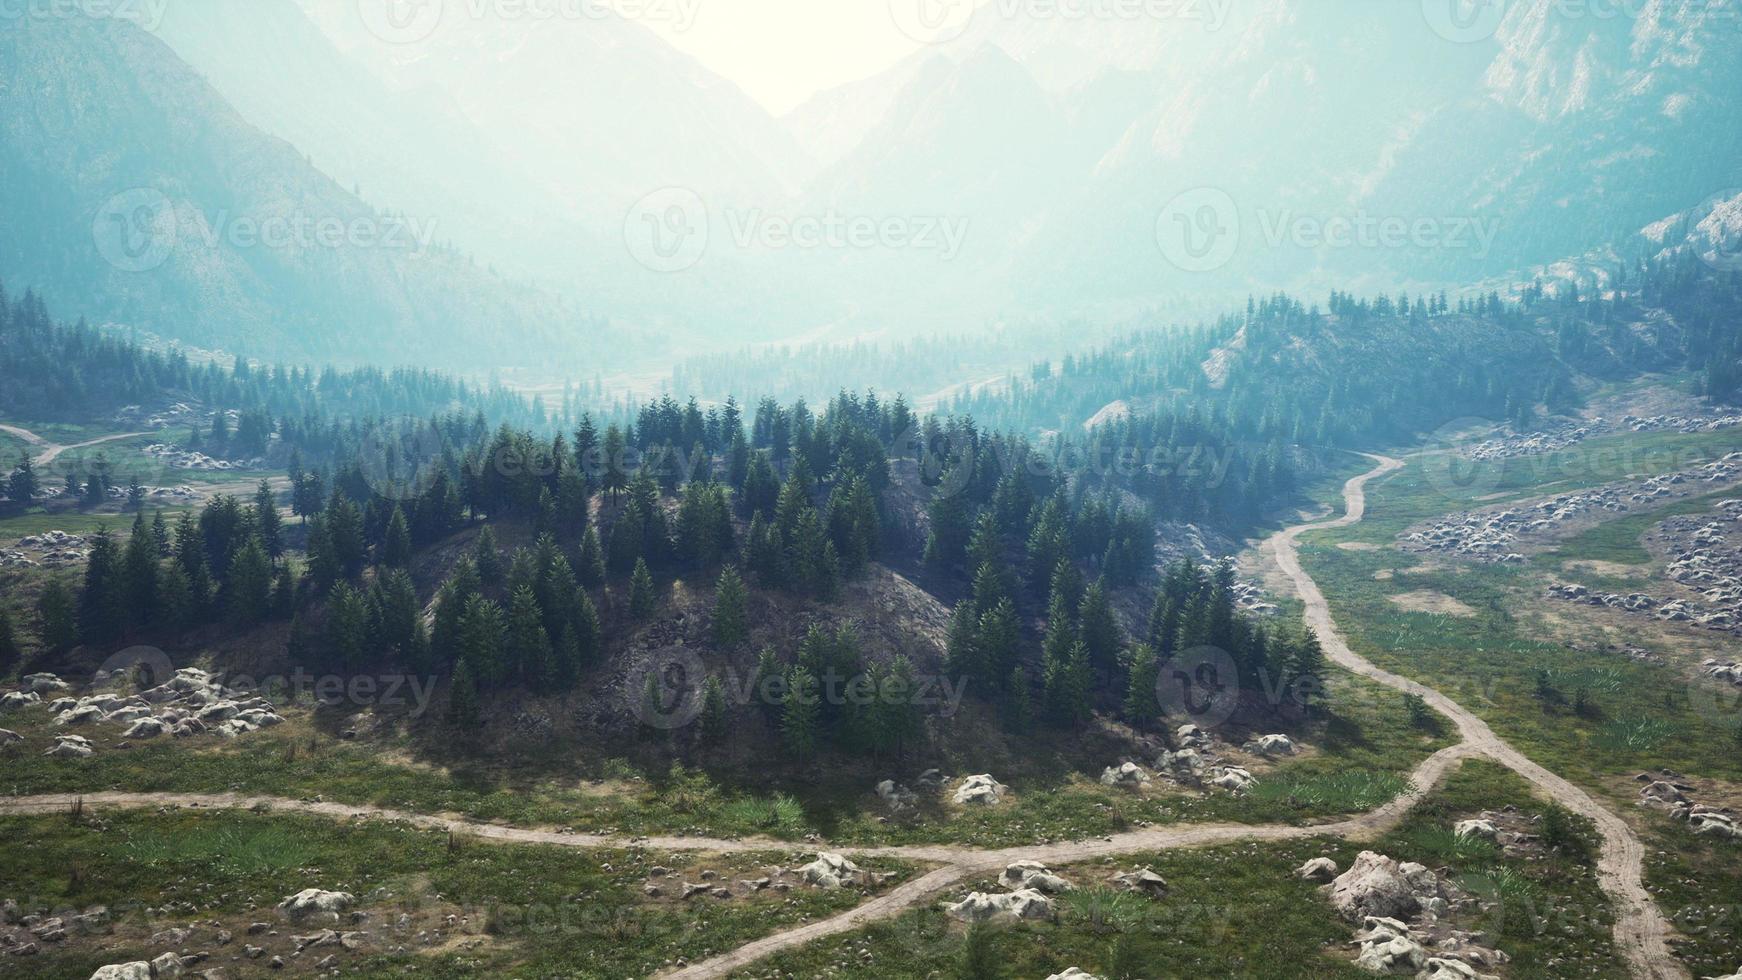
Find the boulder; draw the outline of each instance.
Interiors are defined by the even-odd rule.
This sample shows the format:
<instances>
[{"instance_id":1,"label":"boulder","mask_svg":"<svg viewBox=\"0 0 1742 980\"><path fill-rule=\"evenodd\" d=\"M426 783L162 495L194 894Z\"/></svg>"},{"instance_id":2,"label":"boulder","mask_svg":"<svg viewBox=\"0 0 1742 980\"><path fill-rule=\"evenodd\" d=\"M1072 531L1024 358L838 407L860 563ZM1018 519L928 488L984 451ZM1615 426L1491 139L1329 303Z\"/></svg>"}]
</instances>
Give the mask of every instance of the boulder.
<instances>
[{"instance_id":1,"label":"boulder","mask_svg":"<svg viewBox=\"0 0 1742 980\"><path fill-rule=\"evenodd\" d=\"M1046 980L1101 980L1101 978L1083 971L1077 967L1072 967L1061 973L1049 976Z\"/></svg>"},{"instance_id":2,"label":"boulder","mask_svg":"<svg viewBox=\"0 0 1742 980\"><path fill-rule=\"evenodd\" d=\"M1735 838L1742 835L1733 818L1725 814L1713 812L1693 813L1688 817L1695 834L1716 836L1722 838Z\"/></svg>"},{"instance_id":3,"label":"boulder","mask_svg":"<svg viewBox=\"0 0 1742 980\"><path fill-rule=\"evenodd\" d=\"M1460 838L1473 838L1496 842L1498 838L1498 830L1492 822L1484 819L1470 819L1457 822L1454 827L1454 835Z\"/></svg>"},{"instance_id":4,"label":"boulder","mask_svg":"<svg viewBox=\"0 0 1742 980\"><path fill-rule=\"evenodd\" d=\"M917 796L906 787L898 784L891 780L883 780L877 784L876 789L878 796L893 808L899 810L911 805L917 800Z\"/></svg>"},{"instance_id":5,"label":"boulder","mask_svg":"<svg viewBox=\"0 0 1742 980\"><path fill-rule=\"evenodd\" d=\"M157 980L162 980L183 976L184 968L180 956L173 952L166 952L151 961L150 965L153 977Z\"/></svg>"},{"instance_id":6,"label":"boulder","mask_svg":"<svg viewBox=\"0 0 1742 980\"><path fill-rule=\"evenodd\" d=\"M55 724L61 727L93 723L104 720L105 715L103 709L93 704L83 704L62 712L55 718Z\"/></svg>"},{"instance_id":7,"label":"boulder","mask_svg":"<svg viewBox=\"0 0 1742 980\"><path fill-rule=\"evenodd\" d=\"M22 736L10 730L0 729L0 746L6 745L22 741Z\"/></svg>"},{"instance_id":8,"label":"boulder","mask_svg":"<svg viewBox=\"0 0 1742 980\"><path fill-rule=\"evenodd\" d=\"M1339 870L1335 861L1326 857L1319 857L1310 860L1297 869L1296 874L1299 879L1320 883L1328 883L1335 879Z\"/></svg>"},{"instance_id":9,"label":"boulder","mask_svg":"<svg viewBox=\"0 0 1742 980\"><path fill-rule=\"evenodd\" d=\"M41 695L70 689L70 685L63 681L57 676L51 673L35 673L21 677L21 682L25 691Z\"/></svg>"},{"instance_id":10,"label":"boulder","mask_svg":"<svg viewBox=\"0 0 1742 980\"><path fill-rule=\"evenodd\" d=\"M1142 894L1155 899L1163 898L1167 895L1169 887L1166 881L1159 875L1147 868L1143 868L1115 875L1109 880L1126 891Z\"/></svg>"},{"instance_id":11,"label":"boulder","mask_svg":"<svg viewBox=\"0 0 1742 980\"><path fill-rule=\"evenodd\" d=\"M1662 780L1656 780L1643 787L1640 791L1641 803L1668 805L1686 802L1686 795L1672 783Z\"/></svg>"},{"instance_id":12,"label":"boulder","mask_svg":"<svg viewBox=\"0 0 1742 980\"><path fill-rule=\"evenodd\" d=\"M1330 883L1330 898L1333 905L1348 921L1361 921L1369 916L1405 920L1419 911L1421 904L1416 895L1416 889L1405 875L1402 866L1392 858L1369 851L1364 851L1359 854L1350 868Z\"/></svg>"},{"instance_id":13,"label":"boulder","mask_svg":"<svg viewBox=\"0 0 1742 980\"><path fill-rule=\"evenodd\" d=\"M88 740L81 736L73 735L62 735L57 737L57 742L55 746L44 754L56 758L87 758L91 756L93 751Z\"/></svg>"},{"instance_id":14,"label":"boulder","mask_svg":"<svg viewBox=\"0 0 1742 980\"><path fill-rule=\"evenodd\" d=\"M1236 793L1243 792L1257 781L1247 769L1235 766L1222 766L1211 770L1208 781L1210 785Z\"/></svg>"},{"instance_id":15,"label":"boulder","mask_svg":"<svg viewBox=\"0 0 1742 980\"><path fill-rule=\"evenodd\" d=\"M161 720L154 718L146 717L135 721L123 734L127 739L153 738L161 735L168 731L168 726Z\"/></svg>"},{"instance_id":16,"label":"boulder","mask_svg":"<svg viewBox=\"0 0 1742 980\"><path fill-rule=\"evenodd\" d=\"M961 921L971 923L994 921L1050 920L1054 914L1052 901L1038 890L1024 889L1015 892L1002 894L972 893L960 902L945 907L946 915Z\"/></svg>"},{"instance_id":17,"label":"boulder","mask_svg":"<svg viewBox=\"0 0 1742 980\"><path fill-rule=\"evenodd\" d=\"M1393 938L1363 943L1355 961L1356 967L1373 973L1415 975L1426 965L1426 952L1420 943L1407 936L1399 936Z\"/></svg>"},{"instance_id":18,"label":"boulder","mask_svg":"<svg viewBox=\"0 0 1742 980\"><path fill-rule=\"evenodd\" d=\"M1418 980L1498 980L1491 975L1481 974L1468 964L1456 959L1431 957L1426 962L1425 970L1418 976Z\"/></svg>"},{"instance_id":19,"label":"boulder","mask_svg":"<svg viewBox=\"0 0 1742 980\"><path fill-rule=\"evenodd\" d=\"M1022 861L1008 865L1000 877L1000 885L1011 890L1033 889L1048 894L1058 894L1071 890L1072 886L1066 881L1053 873L1043 864L1033 861Z\"/></svg>"},{"instance_id":20,"label":"boulder","mask_svg":"<svg viewBox=\"0 0 1742 980\"><path fill-rule=\"evenodd\" d=\"M1151 777L1143 769L1131 762L1126 762L1116 767L1109 767L1103 771L1100 780L1104 785L1135 789L1149 782Z\"/></svg>"},{"instance_id":21,"label":"boulder","mask_svg":"<svg viewBox=\"0 0 1742 980\"><path fill-rule=\"evenodd\" d=\"M1163 751L1157 759L1157 769L1181 775L1196 774L1205 768L1206 763L1202 756L1196 749L1187 748L1177 751Z\"/></svg>"},{"instance_id":22,"label":"boulder","mask_svg":"<svg viewBox=\"0 0 1742 980\"><path fill-rule=\"evenodd\" d=\"M40 703L40 696L33 692L26 691L22 692L11 692L0 697L0 711L8 711L17 710L31 705Z\"/></svg>"},{"instance_id":23,"label":"boulder","mask_svg":"<svg viewBox=\"0 0 1742 980\"><path fill-rule=\"evenodd\" d=\"M958 786L953 797L955 803L962 805L992 805L1000 802L1007 788L988 774L967 776Z\"/></svg>"},{"instance_id":24,"label":"boulder","mask_svg":"<svg viewBox=\"0 0 1742 980\"><path fill-rule=\"evenodd\" d=\"M1246 752L1265 757L1288 756L1295 755L1298 751L1292 740L1288 736L1280 734L1264 735L1244 746Z\"/></svg>"},{"instance_id":25,"label":"boulder","mask_svg":"<svg viewBox=\"0 0 1742 980\"><path fill-rule=\"evenodd\" d=\"M1176 730L1176 740L1181 746L1189 748L1197 748L1206 747L1211 744L1213 738L1196 724L1187 723L1180 726Z\"/></svg>"},{"instance_id":26,"label":"boulder","mask_svg":"<svg viewBox=\"0 0 1742 980\"><path fill-rule=\"evenodd\" d=\"M827 852L820 852L814 861L797 869L803 880L808 884L823 888L838 888L851 881L855 881L862 872L858 867L841 855Z\"/></svg>"},{"instance_id":27,"label":"boulder","mask_svg":"<svg viewBox=\"0 0 1742 980\"><path fill-rule=\"evenodd\" d=\"M144 961L102 966L92 975L91 980L153 980L152 963Z\"/></svg>"},{"instance_id":28,"label":"boulder","mask_svg":"<svg viewBox=\"0 0 1742 980\"><path fill-rule=\"evenodd\" d=\"M300 922L312 917L332 916L335 921L342 912L351 908L355 901L354 897L348 893L309 888L283 900L277 907L290 920Z\"/></svg>"}]
</instances>

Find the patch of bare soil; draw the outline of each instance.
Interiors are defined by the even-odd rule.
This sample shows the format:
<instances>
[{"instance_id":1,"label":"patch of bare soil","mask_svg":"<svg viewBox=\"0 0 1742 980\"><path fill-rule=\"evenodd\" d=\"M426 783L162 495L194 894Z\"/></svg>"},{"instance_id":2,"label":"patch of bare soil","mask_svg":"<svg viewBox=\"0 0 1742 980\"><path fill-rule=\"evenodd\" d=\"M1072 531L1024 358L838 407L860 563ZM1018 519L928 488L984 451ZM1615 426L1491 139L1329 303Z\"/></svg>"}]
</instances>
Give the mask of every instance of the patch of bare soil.
<instances>
[{"instance_id":1,"label":"patch of bare soil","mask_svg":"<svg viewBox=\"0 0 1742 980\"><path fill-rule=\"evenodd\" d=\"M1645 565L1634 565L1602 560L1576 560L1563 563L1563 568L1569 571L1580 571L1611 578L1627 578L1644 577L1650 574L1651 568Z\"/></svg>"},{"instance_id":2,"label":"patch of bare soil","mask_svg":"<svg viewBox=\"0 0 1742 980\"><path fill-rule=\"evenodd\" d=\"M1407 611L1446 615L1458 617L1474 617L1475 610L1453 597L1441 593L1429 591L1418 591L1389 596L1389 601Z\"/></svg>"},{"instance_id":3,"label":"patch of bare soil","mask_svg":"<svg viewBox=\"0 0 1742 980\"><path fill-rule=\"evenodd\" d=\"M1353 552L1376 552L1382 550L1382 546L1376 544L1365 542L1342 542L1335 546L1341 550Z\"/></svg>"}]
</instances>

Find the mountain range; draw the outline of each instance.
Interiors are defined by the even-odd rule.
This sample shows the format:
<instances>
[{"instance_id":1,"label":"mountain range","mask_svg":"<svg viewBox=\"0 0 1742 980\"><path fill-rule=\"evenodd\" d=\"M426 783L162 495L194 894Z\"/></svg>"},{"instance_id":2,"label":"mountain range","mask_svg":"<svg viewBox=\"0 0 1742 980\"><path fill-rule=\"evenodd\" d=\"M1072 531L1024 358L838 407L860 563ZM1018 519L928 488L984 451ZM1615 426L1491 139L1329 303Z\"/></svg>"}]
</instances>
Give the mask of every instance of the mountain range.
<instances>
[{"instance_id":1,"label":"mountain range","mask_svg":"<svg viewBox=\"0 0 1742 980\"><path fill-rule=\"evenodd\" d=\"M377 37L351 0L180 0L156 23L15 20L0 28L7 138L0 160L12 230L0 232L0 275L40 284L60 306L212 346L358 359L394 352L411 336L449 340L469 365L577 364L608 348L620 359L665 344L704 349L771 340L976 329L1012 317L1125 316L1144 311L1215 312L1253 292L1434 289L1487 280L1637 237L1640 229L1742 184L1742 127L1724 98L1742 83L1738 0L1641 6L1637 16L1599 16L1548 0L1515 0L1497 21L1468 28L1423 16L1434 4L1276 0L1172 5L1170 17L1052 19L987 2L953 41L927 47L873 77L820 94L780 119L639 22L602 14L582 19L453 15L411 44ZM115 272L92 261L92 216L114 194L142 186L170 195L179 211L398 216L437 233L416 259L375 249L184 251L147 273ZM799 248L763 232L803 218L893 224L910 247L849 242ZM947 250L926 229L961 229Z\"/></svg>"}]
</instances>

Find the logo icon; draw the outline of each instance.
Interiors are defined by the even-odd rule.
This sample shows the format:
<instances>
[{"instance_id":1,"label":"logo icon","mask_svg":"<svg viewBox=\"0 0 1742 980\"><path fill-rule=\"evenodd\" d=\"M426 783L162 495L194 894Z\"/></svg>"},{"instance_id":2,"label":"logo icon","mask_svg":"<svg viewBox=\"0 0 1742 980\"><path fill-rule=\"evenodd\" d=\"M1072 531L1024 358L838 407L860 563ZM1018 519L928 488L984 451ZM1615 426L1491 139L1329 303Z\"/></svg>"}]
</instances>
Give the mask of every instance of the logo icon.
<instances>
[{"instance_id":1,"label":"logo icon","mask_svg":"<svg viewBox=\"0 0 1742 980\"><path fill-rule=\"evenodd\" d=\"M1437 35L1451 42L1463 44L1475 43L1490 39L1496 34L1506 14L1506 0L1422 0L1423 14L1430 27Z\"/></svg>"},{"instance_id":2,"label":"logo icon","mask_svg":"<svg viewBox=\"0 0 1742 980\"><path fill-rule=\"evenodd\" d=\"M1234 256L1240 243L1241 221L1235 200L1221 189L1204 187L1187 191L1173 198L1157 215L1154 232L1156 241L1164 258L1176 268L1189 273L1204 273L1224 267Z\"/></svg>"},{"instance_id":3,"label":"logo icon","mask_svg":"<svg viewBox=\"0 0 1742 980\"><path fill-rule=\"evenodd\" d=\"M700 261L707 249L710 229L706 207L699 194L687 188L668 187L646 195L630 208L624 223L624 241L630 253L638 263L655 272L668 273L683 271L693 267Z\"/></svg>"},{"instance_id":4,"label":"logo icon","mask_svg":"<svg viewBox=\"0 0 1742 980\"><path fill-rule=\"evenodd\" d=\"M359 16L370 33L386 43L399 45L414 44L428 39L439 28L444 12L444 0L357 0Z\"/></svg>"},{"instance_id":5,"label":"logo icon","mask_svg":"<svg viewBox=\"0 0 1742 980\"><path fill-rule=\"evenodd\" d=\"M1473 447L1495 428L1495 423L1486 419L1467 417L1448 422L1435 431L1429 439L1422 460L1424 473L1429 484L1444 497L1456 500L1471 500L1486 496L1498 487L1504 475L1506 460L1502 458L1476 458L1471 455Z\"/></svg>"},{"instance_id":6,"label":"logo icon","mask_svg":"<svg viewBox=\"0 0 1742 980\"><path fill-rule=\"evenodd\" d=\"M442 469L444 447L438 433L428 426L411 419L408 423L415 431L406 431L404 426L383 424L371 428L363 437L358 458L364 480L375 494L389 500L407 501L418 498L431 486Z\"/></svg>"},{"instance_id":7,"label":"logo icon","mask_svg":"<svg viewBox=\"0 0 1742 980\"><path fill-rule=\"evenodd\" d=\"M124 272L139 273L152 271L168 260L178 241L178 220L173 202L162 192L149 188L136 188L111 197L96 214L92 227L93 240L99 253L110 265Z\"/></svg>"},{"instance_id":8,"label":"logo icon","mask_svg":"<svg viewBox=\"0 0 1742 980\"><path fill-rule=\"evenodd\" d=\"M959 38L968 30L974 15L975 0L889 0L889 9L892 20L899 31L910 39L925 45L942 45Z\"/></svg>"},{"instance_id":9,"label":"logo icon","mask_svg":"<svg viewBox=\"0 0 1742 980\"><path fill-rule=\"evenodd\" d=\"M168 682L175 674L173 663L161 649L149 646L133 646L113 654L104 661L93 675L93 683L102 683L118 677L124 677L134 684L136 690L147 690Z\"/></svg>"},{"instance_id":10,"label":"logo icon","mask_svg":"<svg viewBox=\"0 0 1742 980\"><path fill-rule=\"evenodd\" d=\"M631 691L636 699L636 717L641 724L653 730L670 731L687 726L699 716L702 708L702 691L707 672L699 657L686 647L654 652L646 668L631 676L635 684Z\"/></svg>"},{"instance_id":11,"label":"logo icon","mask_svg":"<svg viewBox=\"0 0 1742 980\"><path fill-rule=\"evenodd\" d=\"M1183 718L1203 728L1213 728L1228 720L1238 708L1241 688L1239 670L1229 653L1214 646L1198 646L1179 653L1161 667L1156 683L1156 695L1164 714L1171 719Z\"/></svg>"}]
</instances>

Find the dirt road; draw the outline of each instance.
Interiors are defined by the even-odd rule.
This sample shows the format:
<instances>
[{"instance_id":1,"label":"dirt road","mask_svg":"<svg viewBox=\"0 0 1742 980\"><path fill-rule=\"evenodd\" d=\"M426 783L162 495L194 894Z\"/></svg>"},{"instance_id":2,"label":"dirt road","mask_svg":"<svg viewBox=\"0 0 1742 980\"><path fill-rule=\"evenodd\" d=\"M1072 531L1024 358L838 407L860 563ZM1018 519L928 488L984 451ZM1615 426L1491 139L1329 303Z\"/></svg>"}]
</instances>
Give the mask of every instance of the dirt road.
<instances>
[{"instance_id":1,"label":"dirt road","mask_svg":"<svg viewBox=\"0 0 1742 980\"><path fill-rule=\"evenodd\" d=\"M44 450L32 459L33 466L46 467L62 454L70 450L80 449L126 439L153 434L149 432L120 433L72 445L61 445L55 444L28 430L10 425L0 424L0 430L15 436L34 446Z\"/></svg>"},{"instance_id":2,"label":"dirt road","mask_svg":"<svg viewBox=\"0 0 1742 980\"><path fill-rule=\"evenodd\" d=\"M1604 839L1598 868L1601 885L1616 907L1615 941L1635 977L1671 980L1690 976L1668 947L1671 926L1643 886L1643 846L1626 823L1579 788L1528 759L1494 733L1486 723L1443 694L1375 666L1352 652L1336 627L1324 595L1298 562L1298 538L1306 532L1352 526L1365 516L1365 484L1403 468L1403 462L1370 454L1378 468L1349 480L1344 489L1346 509L1342 517L1291 528L1274 536L1265 544L1306 605L1305 621L1317 632L1327 656L1338 665L1400 691L1417 694L1455 723L1467 746L1517 772L1562 805L1593 820Z\"/></svg>"}]
</instances>

